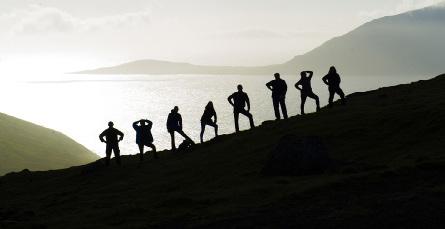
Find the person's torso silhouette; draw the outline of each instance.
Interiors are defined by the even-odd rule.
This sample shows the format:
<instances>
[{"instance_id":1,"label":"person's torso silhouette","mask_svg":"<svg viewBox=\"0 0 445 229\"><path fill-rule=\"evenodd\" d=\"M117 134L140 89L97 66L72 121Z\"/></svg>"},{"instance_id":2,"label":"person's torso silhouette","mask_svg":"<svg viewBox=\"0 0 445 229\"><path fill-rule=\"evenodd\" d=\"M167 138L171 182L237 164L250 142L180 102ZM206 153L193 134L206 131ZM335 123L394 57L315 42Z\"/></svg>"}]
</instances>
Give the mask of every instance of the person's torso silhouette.
<instances>
[{"instance_id":1,"label":"person's torso silhouette","mask_svg":"<svg viewBox=\"0 0 445 229\"><path fill-rule=\"evenodd\" d=\"M182 122L182 118L180 114L172 111L168 116L167 123L167 127L168 131L172 131L181 130L182 128L181 124Z\"/></svg>"},{"instance_id":2,"label":"person's torso silhouette","mask_svg":"<svg viewBox=\"0 0 445 229\"><path fill-rule=\"evenodd\" d=\"M297 83L297 85L301 85L301 92L304 93L311 93L312 91L311 83L312 75L310 75L306 77L305 76L301 77L301 78Z\"/></svg>"},{"instance_id":3,"label":"person's torso silhouette","mask_svg":"<svg viewBox=\"0 0 445 229\"><path fill-rule=\"evenodd\" d=\"M234 108L234 109L238 111L239 110L244 110L245 107L249 99L247 93L246 93L242 91L238 91L234 93L229 97L233 100Z\"/></svg>"},{"instance_id":4,"label":"person's torso silhouette","mask_svg":"<svg viewBox=\"0 0 445 229\"><path fill-rule=\"evenodd\" d=\"M213 122L212 118L215 116L216 116L216 110L215 112L214 108L206 108L204 111L204 112L201 118L201 122L206 122L204 123Z\"/></svg>"},{"instance_id":5,"label":"person's torso silhouette","mask_svg":"<svg viewBox=\"0 0 445 229\"><path fill-rule=\"evenodd\" d=\"M287 85L284 79L275 79L266 84L268 87L272 89L272 97L275 98L281 98L285 96L287 92Z\"/></svg>"},{"instance_id":6,"label":"person's torso silhouette","mask_svg":"<svg viewBox=\"0 0 445 229\"><path fill-rule=\"evenodd\" d=\"M109 128L103 131L101 135L101 136L105 137L106 141L104 142L107 144L118 144L120 135L121 136L123 136L123 134L122 132L118 130L113 127L109 127Z\"/></svg>"},{"instance_id":7,"label":"person's torso silhouette","mask_svg":"<svg viewBox=\"0 0 445 229\"><path fill-rule=\"evenodd\" d=\"M136 132L136 143L139 144L152 143L153 141L153 136L151 132L152 126L153 125L151 121L146 120L142 120L145 122L145 125L137 125L137 123L134 123L133 126Z\"/></svg>"},{"instance_id":8,"label":"person's torso silhouette","mask_svg":"<svg viewBox=\"0 0 445 229\"><path fill-rule=\"evenodd\" d=\"M339 87L341 82L341 79L338 73L329 72L324 78L323 76L323 80L329 85L327 86L334 87Z\"/></svg>"}]
</instances>

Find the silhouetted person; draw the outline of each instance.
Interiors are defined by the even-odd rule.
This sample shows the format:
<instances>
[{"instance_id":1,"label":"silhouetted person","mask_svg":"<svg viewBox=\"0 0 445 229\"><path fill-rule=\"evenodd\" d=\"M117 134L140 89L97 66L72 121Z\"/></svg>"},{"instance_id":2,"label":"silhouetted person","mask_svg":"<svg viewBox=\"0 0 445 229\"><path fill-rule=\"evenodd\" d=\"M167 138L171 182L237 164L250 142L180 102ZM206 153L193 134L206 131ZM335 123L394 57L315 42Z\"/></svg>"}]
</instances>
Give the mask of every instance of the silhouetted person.
<instances>
[{"instance_id":1,"label":"silhouetted person","mask_svg":"<svg viewBox=\"0 0 445 229\"><path fill-rule=\"evenodd\" d=\"M328 74L322 78L323 82L327 85L328 85L329 93L329 107L332 107L333 103L334 95L337 94L340 96L342 104L345 104L346 102L344 93L340 87L341 79L334 66L333 65L330 69Z\"/></svg>"},{"instance_id":2,"label":"silhouetted person","mask_svg":"<svg viewBox=\"0 0 445 229\"><path fill-rule=\"evenodd\" d=\"M254 123L252 114L250 112L250 101L248 96L244 91L243 93L243 89L242 85L238 85L237 89L239 90L228 97L228 102L233 106L234 110L234 114L235 128L236 132L239 132L239 115L240 113L248 117L249 118L250 126L252 129L254 127ZM247 110L244 109L247 104Z\"/></svg>"},{"instance_id":3,"label":"silhouetted person","mask_svg":"<svg viewBox=\"0 0 445 229\"><path fill-rule=\"evenodd\" d=\"M114 126L113 122L110 121L108 124L109 128L103 131L99 136L100 141L106 143L106 155L105 162L108 167L110 160L112 151L113 151L116 159L117 164L121 165L120 156L119 141L123 141L124 134L120 131L114 128L113 126Z\"/></svg>"},{"instance_id":4,"label":"silhouetted person","mask_svg":"<svg viewBox=\"0 0 445 229\"><path fill-rule=\"evenodd\" d=\"M156 159L158 158L155 145L153 143L153 137L151 131L153 123L151 121L142 119L133 123L133 128L135 129L136 133L136 144L138 145L140 153L140 161L143 161L144 150L144 146L150 147L152 150Z\"/></svg>"},{"instance_id":5,"label":"silhouetted person","mask_svg":"<svg viewBox=\"0 0 445 229\"><path fill-rule=\"evenodd\" d=\"M212 102L210 101L206 106L203 114L201 118L201 127L200 140L202 144L203 142L203 137L205 129L205 126L208 125L214 127L215 131L215 137L218 136L218 133L217 116Z\"/></svg>"},{"instance_id":6,"label":"silhouetted person","mask_svg":"<svg viewBox=\"0 0 445 229\"><path fill-rule=\"evenodd\" d=\"M305 114L304 109L305 104L307 97L314 99L316 101L317 111L321 110L320 109L320 105L319 98L315 93L313 93L311 85L311 80L313 75L313 71L305 71L301 72L301 77L299 81L295 84L295 86L301 93L301 114L303 115Z\"/></svg>"},{"instance_id":7,"label":"silhouetted person","mask_svg":"<svg viewBox=\"0 0 445 229\"><path fill-rule=\"evenodd\" d=\"M278 120L281 119L279 110L280 106L283 114L284 119L288 118L286 106L285 102L285 98L287 91L287 85L285 81L280 78L280 74L279 73L275 73L274 75L275 79L267 83L266 85L272 92L273 105L276 119Z\"/></svg>"},{"instance_id":8,"label":"silhouetted person","mask_svg":"<svg viewBox=\"0 0 445 229\"><path fill-rule=\"evenodd\" d=\"M190 138L183 132L182 127L182 118L180 114L178 113L179 109L176 105L174 108L168 116L167 123L167 129L170 134L171 138L171 140L172 150L176 150L174 133L177 132L181 135L187 140L194 144L193 140Z\"/></svg>"}]
</instances>

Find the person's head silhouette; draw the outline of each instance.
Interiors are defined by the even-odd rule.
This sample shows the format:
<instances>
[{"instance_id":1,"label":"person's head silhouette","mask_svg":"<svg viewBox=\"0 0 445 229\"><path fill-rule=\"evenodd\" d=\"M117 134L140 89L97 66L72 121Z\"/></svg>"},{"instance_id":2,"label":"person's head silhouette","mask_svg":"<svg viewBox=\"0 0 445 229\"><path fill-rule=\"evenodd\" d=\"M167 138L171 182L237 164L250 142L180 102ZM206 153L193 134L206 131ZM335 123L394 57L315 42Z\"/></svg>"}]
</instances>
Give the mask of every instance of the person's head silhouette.
<instances>
[{"instance_id":1,"label":"person's head silhouette","mask_svg":"<svg viewBox=\"0 0 445 229\"><path fill-rule=\"evenodd\" d=\"M171 111L174 113L178 113L179 109L178 106L175 106L173 110Z\"/></svg>"},{"instance_id":2,"label":"person's head silhouette","mask_svg":"<svg viewBox=\"0 0 445 229\"><path fill-rule=\"evenodd\" d=\"M237 88L239 92L242 92L243 90L243 86L242 85L238 85Z\"/></svg>"},{"instance_id":3,"label":"person's head silhouette","mask_svg":"<svg viewBox=\"0 0 445 229\"><path fill-rule=\"evenodd\" d=\"M275 73L274 75L275 79L278 79L276 80L280 79L280 74L279 73Z\"/></svg>"},{"instance_id":4,"label":"person's head silhouette","mask_svg":"<svg viewBox=\"0 0 445 229\"><path fill-rule=\"evenodd\" d=\"M140 121L140 125L143 126L145 126L145 120L141 119Z\"/></svg>"},{"instance_id":5,"label":"person's head silhouette","mask_svg":"<svg viewBox=\"0 0 445 229\"><path fill-rule=\"evenodd\" d=\"M337 73L337 71L335 67L333 66L331 67L330 68L329 73L335 73L333 74Z\"/></svg>"},{"instance_id":6,"label":"person's head silhouette","mask_svg":"<svg viewBox=\"0 0 445 229\"><path fill-rule=\"evenodd\" d=\"M111 128L113 128L114 124L111 120L109 123L108 121L108 126Z\"/></svg>"},{"instance_id":7,"label":"person's head silhouette","mask_svg":"<svg viewBox=\"0 0 445 229\"><path fill-rule=\"evenodd\" d=\"M206 105L206 109L213 109L214 107L213 106L213 102L212 101L208 102L208 104Z\"/></svg>"},{"instance_id":8,"label":"person's head silhouette","mask_svg":"<svg viewBox=\"0 0 445 229\"><path fill-rule=\"evenodd\" d=\"M303 78L306 76L306 71L305 73L304 71L300 73L302 79Z\"/></svg>"}]
</instances>

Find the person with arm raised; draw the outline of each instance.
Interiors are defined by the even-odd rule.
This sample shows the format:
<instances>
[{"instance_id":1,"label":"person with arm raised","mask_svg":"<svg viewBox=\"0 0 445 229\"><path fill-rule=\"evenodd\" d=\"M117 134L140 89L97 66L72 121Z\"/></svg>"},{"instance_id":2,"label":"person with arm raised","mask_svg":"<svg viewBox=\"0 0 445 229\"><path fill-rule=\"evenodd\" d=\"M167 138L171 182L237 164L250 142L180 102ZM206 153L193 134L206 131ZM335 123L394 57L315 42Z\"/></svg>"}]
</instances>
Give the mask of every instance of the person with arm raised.
<instances>
[{"instance_id":1,"label":"person with arm raised","mask_svg":"<svg viewBox=\"0 0 445 229\"><path fill-rule=\"evenodd\" d=\"M305 113L304 108L307 97L314 99L316 103L316 110L319 111L320 109L320 105L319 98L313 91L311 85L311 80L313 76L313 72L311 71L304 71L300 73L301 77L299 81L295 84L296 90L297 88L300 92L301 98L301 104L300 108L301 110L301 114L304 115Z\"/></svg>"},{"instance_id":2,"label":"person with arm raised","mask_svg":"<svg viewBox=\"0 0 445 229\"><path fill-rule=\"evenodd\" d=\"M136 121L133 123L133 127L136 132L136 144L138 145L140 158L141 163L143 161L144 151L144 147L146 146L152 149L154 156L154 158L158 158L155 145L153 143L154 140L151 131L153 123L149 120L145 119L140 119L142 120Z\"/></svg>"}]
</instances>

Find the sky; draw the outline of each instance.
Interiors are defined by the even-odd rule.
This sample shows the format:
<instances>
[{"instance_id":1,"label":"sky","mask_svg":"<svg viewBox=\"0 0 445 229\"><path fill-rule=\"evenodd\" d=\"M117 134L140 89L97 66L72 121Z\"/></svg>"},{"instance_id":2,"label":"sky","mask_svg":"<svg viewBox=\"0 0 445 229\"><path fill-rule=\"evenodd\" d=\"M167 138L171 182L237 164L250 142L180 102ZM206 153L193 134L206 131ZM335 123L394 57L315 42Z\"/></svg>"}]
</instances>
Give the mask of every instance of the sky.
<instances>
[{"instance_id":1,"label":"sky","mask_svg":"<svg viewBox=\"0 0 445 229\"><path fill-rule=\"evenodd\" d=\"M303 54L332 38L346 33L368 21L387 15L392 15L438 3L441 0L263 0L81 0L0 0L0 72L51 70L56 71L72 71L105 66L141 59L156 59L210 65L237 65L250 66L282 63L297 55Z\"/></svg>"}]
</instances>

